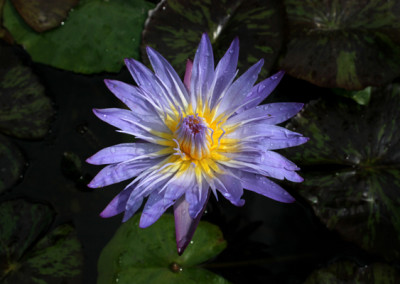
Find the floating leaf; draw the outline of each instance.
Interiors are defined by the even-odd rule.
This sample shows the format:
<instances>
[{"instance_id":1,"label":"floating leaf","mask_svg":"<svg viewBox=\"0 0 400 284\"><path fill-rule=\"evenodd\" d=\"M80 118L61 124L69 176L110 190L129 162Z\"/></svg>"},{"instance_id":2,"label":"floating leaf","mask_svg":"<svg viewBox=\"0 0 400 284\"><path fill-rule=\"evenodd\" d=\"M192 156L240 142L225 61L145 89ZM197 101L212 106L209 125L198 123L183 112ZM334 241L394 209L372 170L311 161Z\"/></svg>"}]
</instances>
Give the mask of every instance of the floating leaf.
<instances>
[{"instance_id":1,"label":"floating leaf","mask_svg":"<svg viewBox=\"0 0 400 284\"><path fill-rule=\"evenodd\" d=\"M368 86L376 86L388 83L400 74L400 6L397 0L373 0L369 1L341 0L334 1L326 0L312 0L308 1L296 0L285 0L289 30L289 40L286 53L279 65L292 76L306 80L314 84L325 87L336 87L348 89L362 89Z\"/></svg>"},{"instance_id":2,"label":"floating leaf","mask_svg":"<svg viewBox=\"0 0 400 284\"><path fill-rule=\"evenodd\" d=\"M136 215L120 227L112 239L103 250L100 256L98 264L98 283L101 284L120 283L118 284L132 283L133 279L137 283L228 283L225 279L213 273L201 268L195 266L217 255L226 247L226 243L219 228L206 222L200 222L193 239L193 243L190 244L182 256L178 256L176 248L174 225L174 218L170 215L163 215L155 224L148 228L144 229L138 228L140 216Z\"/></svg>"},{"instance_id":3,"label":"floating leaf","mask_svg":"<svg viewBox=\"0 0 400 284\"><path fill-rule=\"evenodd\" d=\"M76 237L74 229L69 225L61 225L42 238L38 239L48 228L54 217L54 212L47 205L29 203L23 200L5 201L0 206L0 213L2 217L0 220L0 277L1 283L9 284L18 283L41 283L45 284L68 283L79 283L83 261L80 243Z\"/></svg>"},{"instance_id":4,"label":"floating leaf","mask_svg":"<svg viewBox=\"0 0 400 284\"><path fill-rule=\"evenodd\" d=\"M15 184L22 174L24 166L24 159L18 148L11 143L8 139L1 135L0 136L0 193L6 189L10 188L11 186Z\"/></svg>"},{"instance_id":5,"label":"floating leaf","mask_svg":"<svg viewBox=\"0 0 400 284\"><path fill-rule=\"evenodd\" d=\"M397 84L383 89L373 89L370 103L368 108L356 104L349 100L344 99L334 100L320 100L311 104L291 122L291 127L311 138L309 142L300 149L292 150L291 154L295 161L302 166L305 172L305 182L300 185L300 193L310 201L316 213L328 228L336 230L346 239L356 243L370 252L379 253L390 259L400 257L400 154L398 150L400 146L400 133L398 129L400 101L400 88Z\"/></svg>"},{"instance_id":6,"label":"floating leaf","mask_svg":"<svg viewBox=\"0 0 400 284\"><path fill-rule=\"evenodd\" d=\"M265 62L261 76L266 76L275 62L282 43L282 8L280 2L276 0L270 1L253 0L247 1L242 0L204 1L175 0L171 1L163 1L151 12L143 33L143 46L149 45L164 55L179 73L183 75L186 59L193 58L202 33L208 32L217 58L221 57L233 39L238 36L240 40L239 66L242 72L263 57Z\"/></svg>"},{"instance_id":7,"label":"floating leaf","mask_svg":"<svg viewBox=\"0 0 400 284\"><path fill-rule=\"evenodd\" d=\"M306 279L305 284L317 284L321 283L328 284L356 283L373 284L380 283L391 284L400 283L400 276L396 268L382 263L375 263L361 267L350 261L340 261L332 264L326 268L320 269L314 272Z\"/></svg>"},{"instance_id":8,"label":"floating leaf","mask_svg":"<svg viewBox=\"0 0 400 284\"><path fill-rule=\"evenodd\" d=\"M333 92L336 94L353 99L355 101L361 105L367 105L369 102L371 97L372 87L368 87L364 89L357 91L349 91L342 89L333 89Z\"/></svg>"},{"instance_id":9,"label":"floating leaf","mask_svg":"<svg viewBox=\"0 0 400 284\"><path fill-rule=\"evenodd\" d=\"M47 132L49 128L50 117L52 116L53 112L50 99L44 95L44 88L39 83L37 78L28 67L21 65L21 63L13 52L12 48L4 44L0 44L0 132L20 138L31 139L42 138Z\"/></svg>"},{"instance_id":10,"label":"floating leaf","mask_svg":"<svg viewBox=\"0 0 400 284\"><path fill-rule=\"evenodd\" d=\"M37 32L41 32L60 26L62 21L67 17L68 13L73 7L77 5L79 0L51 0L53 1L43 0L30 1L20 0L11 0L14 6L18 11L27 24Z\"/></svg>"},{"instance_id":11,"label":"floating leaf","mask_svg":"<svg viewBox=\"0 0 400 284\"><path fill-rule=\"evenodd\" d=\"M118 72L123 64L123 58L128 57L138 58L139 54L140 35L149 9L154 5L143 0L115 0L111 1L93 0L82 1L70 14L68 18L60 28L39 34L31 30L20 17L11 4L7 1L4 11L4 24L11 33L16 41L24 46L34 61L50 65L59 68L82 73L92 73L105 71L112 72Z\"/></svg>"}]
</instances>

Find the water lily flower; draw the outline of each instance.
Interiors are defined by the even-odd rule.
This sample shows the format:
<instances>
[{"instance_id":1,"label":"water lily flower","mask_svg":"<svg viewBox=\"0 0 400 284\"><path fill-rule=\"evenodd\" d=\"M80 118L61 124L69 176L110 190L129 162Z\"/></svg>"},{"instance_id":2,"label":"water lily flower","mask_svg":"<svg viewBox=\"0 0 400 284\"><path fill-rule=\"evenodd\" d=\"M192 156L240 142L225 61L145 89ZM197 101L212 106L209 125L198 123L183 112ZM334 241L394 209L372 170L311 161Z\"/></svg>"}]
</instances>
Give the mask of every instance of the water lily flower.
<instances>
[{"instance_id":1,"label":"water lily flower","mask_svg":"<svg viewBox=\"0 0 400 284\"><path fill-rule=\"evenodd\" d=\"M277 125L295 115L302 107L302 103L274 103L257 106L274 90L285 73L281 71L254 86L264 61L259 61L236 79L239 48L239 41L236 37L225 54L215 67L212 47L207 34L203 34L193 62L188 61L183 82L165 58L148 46L147 51L154 73L141 63L133 59L126 59L125 62L138 87L114 80L105 80L106 86L130 109L94 109L95 116L118 128L120 132L135 136L135 142L116 145L101 150L86 161L98 165L106 165L87 186L94 188L102 187L129 179L133 180L109 204L100 215L104 217L110 217L124 212L123 222L131 218L147 198L140 219L140 227L144 228L153 224L171 205L174 210L178 254L182 254L192 237L211 193L218 199L218 192L236 206L244 206L243 188L281 202L293 202L294 198L269 178L299 182L304 180L295 172L300 169L292 162L272 150L295 146L305 143L309 139Z\"/></svg>"}]
</instances>

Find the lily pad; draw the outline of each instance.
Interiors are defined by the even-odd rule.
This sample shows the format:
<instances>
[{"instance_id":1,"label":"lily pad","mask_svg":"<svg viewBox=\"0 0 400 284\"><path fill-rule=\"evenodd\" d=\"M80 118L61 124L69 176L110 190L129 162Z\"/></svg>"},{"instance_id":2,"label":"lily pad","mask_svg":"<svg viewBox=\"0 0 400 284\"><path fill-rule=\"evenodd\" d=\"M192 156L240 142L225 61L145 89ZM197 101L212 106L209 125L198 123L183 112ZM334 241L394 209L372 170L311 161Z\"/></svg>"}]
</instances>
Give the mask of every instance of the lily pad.
<instances>
[{"instance_id":1,"label":"lily pad","mask_svg":"<svg viewBox=\"0 0 400 284\"><path fill-rule=\"evenodd\" d=\"M72 8L78 4L79 0L54 0L50 1L44 0L29 1L19 0L11 0L14 6L25 21L28 25L36 31L41 32L60 26L62 21L67 17L68 13Z\"/></svg>"},{"instance_id":2,"label":"lily pad","mask_svg":"<svg viewBox=\"0 0 400 284\"><path fill-rule=\"evenodd\" d=\"M16 183L22 174L24 167L24 163L25 161L19 149L6 138L0 134L0 193L5 190L9 188Z\"/></svg>"},{"instance_id":3,"label":"lily pad","mask_svg":"<svg viewBox=\"0 0 400 284\"><path fill-rule=\"evenodd\" d=\"M0 279L1 283L9 284L16 283L41 283L45 284L68 283L79 283L82 270L83 259L81 250L81 246L75 234L73 227L69 225L62 225L56 228L44 237L41 237L48 229L54 217L54 211L46 205L42 204L34 204L23 200L5 201L0 206L0 212L2 217L0 221Z\"/></svg>"},{"instance_id":4,"label":"lily pad","mask_svg":"<svg viewBox=\"0 0 400 284\"><path fill-rule=\"evenodd\" d=\"M287 51L279 66L293 76L323 87L336 87L355 90L364 88L368 86L380 86L390 82L400 74L400 3L395 0L374 0L370 1L342 0L333 1L327 0L312 0L308 1L296 0L285 0L289 31Z\"/></svg>"},{"instance_id":5,"label":"lily pad","mask_svg":"<svg viewBox=\"0 0 400 284\"><path fill-rule=\"evenodd\" d=\"M29 67L23 66L20 61L14 53L11 47L4 44L0 44L0 132L9 135L20 138L31 139L36 139L44 137L48 132L50 121L53 111L50 99L44 95L44 88L39 82L37 77L33 74Z\"/></svg>"},{"instance_id":6,"label":"lily pad","mask_svg":"<svg viewBox=\"0 0 400 284\"><path fill-rule=\"evenodd\" d=\"M261 76L266 76L270 71L277 58L282 42L283 8L280 2L276 0L268 1L254 0L246 1L242 0L202 1L172 0L174 1L161 1L156 8L152 10L143 32L143 47L148 45L154 48L166 57L179 74L183 74L185 67L185 63L188 58L193 58L202 33L207 32L213 45L216 58L220 58L227 49L234 38L238 36L240 41L239 66L242 72L263 57L265 61ZM146 50L142 48L143 56Z\"/></svg>"},{"instance_id":7,"label":"lily pad","mask_svg":"<svg viewBox=\"0 0 400 284\"><path fill-rule=\"evenodd\" d=\"M174 226L174 219L172 215L164 215L151 227L144 229L139 228L139 222L140 216L137 215L122 225L111 240L103 250L98 261L98 284L104 283L117 283L121 284L132 283L133 279L138 283L230 283L223 278L196 265L202 263L217 255L226 247L226 243L219 228L207 222L200 222L197 229L192 242L181 257L177 255Z\"/></svg>"},{"instance_id":8,"label":"lily pad","mask_svg":"<svg viewBox=\"0 0 400 284\"><path fill-rule=\"evenodd\" d=\"M305 182L299 186L299 193L308 200L321 220L329 228L337 231L346 239L358 244L369 252L378 253L389 259L400 258L400 154L398 150L400 146L400 133L398 129L400 101L400 85L392 85L386 88L373 89L370 102L368 107L361 106L348 99L338 97L334 100L326 99L314 102L307 106L305 110L292 120L289 127L311 138L309 142L300 149L290 150L290 154L304 171Z\"/></svg>"},{"instance_id":9,"label":"lily pad","mask_svg":"<svg viewBox=\"0 0 400 284\"><path fill-rule=\"evenodd\" d=\"M350 91L342 89L333 89L333 92L336 94L352 99L361 105L368 105L369 102L371 97L372 87L366 87L365 89L356 91Z\"/></svg>"},{"instance_id":10,"label":"lily pad","mask_svg":"<svg viewBox=\"0 0 400 284\"><path fill-rule=\"evenodd\" d=\"M147 11L155 5L143 0L115 0L111 1L95 0L86 0L81 2L70 14L60 27L40 34L33 31L22 19L8 0L4 9L4 25L10 31L17 43L23 45L34 61L50 65L54 67L87 74L105 71L112 72L118 72L123 64L123 58L128 57L138 58L139 54L140 37L144 22L147 16Z\"/></svg>"},{"instance_id":11,"label":"lily pad","mask_svg":"<svg viewBox=\"0 0 400 284\"><path fill-rule=\"evenodd\" d=\"M400 283L400 275L396 268L386 264L380 263L373 263L369 265L361 266L361 267L354 263L349 261L341 261L332 264L325 268L320 269L314 272L306 279L305 284L317 284L321 283L328 284L356 283L371 284L381 283L390 284Z\"/></svg>"}]
</instances>

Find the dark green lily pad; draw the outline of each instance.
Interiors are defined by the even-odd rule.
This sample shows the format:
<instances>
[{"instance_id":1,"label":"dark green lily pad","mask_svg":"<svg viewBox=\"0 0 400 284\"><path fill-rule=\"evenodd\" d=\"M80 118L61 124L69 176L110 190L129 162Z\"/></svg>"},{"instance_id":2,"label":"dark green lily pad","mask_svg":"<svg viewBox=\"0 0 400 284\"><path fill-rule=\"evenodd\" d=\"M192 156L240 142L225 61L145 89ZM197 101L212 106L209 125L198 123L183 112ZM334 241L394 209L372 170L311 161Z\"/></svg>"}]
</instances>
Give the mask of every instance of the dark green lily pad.
<instances>
[{"instance_id":1,"label":"dark green lily pad","mask_svg":"<svg viewBox=\"0 0 400 284\"><path fill-rule=\"evenodd\" d=\"M166 57L179 74L183 74L185 67L185 63L188 58L193 58L203 32L207 32L213 45L215 58L219 59L225 52L234 38L238 35L240 42L239 67L242 72L263 57L266 62L260 76L265 76L270 72L280 50L282 41L283 8L279 0L267 1L254 0L246 1L242 0L202 1L173 0L175 1L162 1L151 14L143 32L143 47L149 45ZM141 53L145 53L144 47Z\"/></svg>"},{"instance_id":2,"label":"dark green lily pad","mask_svg":"<svg viewBox=\"0 0 400 284\"><path fill-rule=\"evenodd\" d=\"M229 283L225 279L211 272L196 266L217 255L226 247L226 243L219 228L207 222L200 222L193 239L193 243L190 244L182 256L178 256L176 248L174 224L174 216L165 214L153 225L145 229L138 228L140 216L135 216L121 226L112 239L103 250L100 256L98 264L98 284L108 284L112 283L127 284L135 280L136 283Z\"/></svg>"},{"instance_id":3,"label":"dark green lily pad","mask_svg":"<svg viewBox=\"0 0 400 284\"><path fill-rule=\"evenodd\" d=\"M352 99L361 105L368 105L369 102L371 97L372 87L366 87L365 89L356 91L350 91L342 89L333 89L333 92L336 94Z\"/></svg>"},{"instance_id":4,"label":"dark green lily pad","mask_svg":"<svg viewBox=\"0 0 400 284\"><path fill-rule=\"evenodd\" d=\"M287 47L287 51L279 66L293 76L323 87L336 87L355 90L364 88L368 86L380 86L390 82L400 74L400 3L395 0L378 0L368 1L340 0L336 1L322 0L303 1L299 0L285 0L289 31L289 41Z\"/></svg>"},{"instance_id":5,"label":"dark green lily pad","mask_svg":"<svg viewBox=\"0 0 400 284\"><path fill-rule=\"evenodd\" d=\"M371 284L383 283L388 284L395 284L400 282L400 276L398 271L393 267L389 265L381 263L374 263L360 267L354 263L349 261L341 261L332 264L325 268L320 269L314 272L306 279L305 284L317 284L321 283L328 284L356 283Z\"/></svg>"},{"instance_id":6,"label":"dark green lily pad","mask_svg":"<svg viewBox=\"0 0 400 284\"><path fill-rule=\"evenodd\" d=\"M36 139L44 137L48 131L51 117L53 113L50 99L44 95L44 87L39 83L37 78L28 67L22 65L14 53L11 47L4 44L0 44L0 132L19 138L32 139Z\"/></svg>"},{"instance_id":7,"label":"dark green lily pad","mask_svg":"<svg viewBox=\"0 0 400 284\"><path fill-rule=\"evenodd\" d=\"M60 26L62 21L66 19L68 13L72 8L78 4L79 0L51 0L53 1L43 0L30 1L20 0L11 0L14 6L17 10L26 23L37 32L41 32Z\"/></svg>"},{"instance_id":8,"label":"dark green lily pad","mask_svg":"<svg viewBox=\"0 0 400 284\"><path fill-rule=\"evenodd\" d=\"M70 12L68 18L61 27L40 34L33 31L22 19L8 1L5 6L4 13L4 25L11 33L16 41L26 49L34 61L50 65L59 68L81 73L93 73L105 71L112 72L118 72L123 64L123 58L128 57L138 58L139 54L140 37L144 22L147 16L147 11L154 5L143 0L115 0L111 1L95 0L82 1L74 10Z\"/></svg>"},{"instance_id":9,"label":"dark green lily pad","mask_svg":"<svg viewBox=\"0 0 400 284\"><path fill-rule=\"evenodd\" d=\"M24 163L25 161L19 149L6 138L0 134L0 193L5 190L9 188L16 183L22 174L24 167Z\"/></svg>"},{"instance_id":10,"label":"dark green lily pad","mask_svg":"<svg viewBox=\"0 0 400 284\"><path fill-rule=\"evenodd\" d=\"M317 215L328 228L338 231L344 238L358 244L369 252L378 253L389 259L400 258L400 133L397 128L400 120L400 85L392 85L383 89L373 89L370 102L368 107L363 107L347 99L330 100L326 99L311 103L303 112L293 119L289 127L311 138L309 142L300 148L291 150L289 154L303 168L305 180L299 187L299 193L309 200Z\"/></svg>"},{"instance_id":11,"label":"dark green lily pad","mask_svg":"<svg viewBox=\"0 0 400 284\"><path fill-rule=\"evenodd\" d=\"M46 205L29 203L23 200L5 201L0 206L1 217L0 222L0 279L1 283L9 284L20 283L41 283L45 284L68 283L79 283L82 270L83 260L80 243L77 238L73 227L69 225L62 225L56 228L44 237L41 237L48 229L55 215L53 210Z\"/></svg>"}]
</instances>

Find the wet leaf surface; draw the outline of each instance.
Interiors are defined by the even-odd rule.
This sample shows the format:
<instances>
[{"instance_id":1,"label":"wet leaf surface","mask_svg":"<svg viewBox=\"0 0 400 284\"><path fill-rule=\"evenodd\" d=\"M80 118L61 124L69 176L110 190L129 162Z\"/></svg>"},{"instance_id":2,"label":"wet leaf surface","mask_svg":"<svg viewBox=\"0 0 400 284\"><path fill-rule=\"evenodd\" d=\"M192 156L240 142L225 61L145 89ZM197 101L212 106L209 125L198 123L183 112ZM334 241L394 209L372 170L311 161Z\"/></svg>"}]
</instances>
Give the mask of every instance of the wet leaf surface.
<instances>
[{"instance_id":1,"label":"wet leaf surface","mask_svg":"<svg viewBox=\"0 0 400 284\"><path fill-rule=\"evenodd\" d=\"M1 214L0 225L0 277L1 283L9 284L14 283L46 283L50 284L63 283L79 283L83 262L80 242L77 239L74 228L70 225L60 225L43 237L53 220L55 213L49 206L37 203L31 203L21 199L0 203L0 210Z\"/></svg>"},{"instance_id":2,"label":"wet leaf surface","mask_svg":"<svg viewBox=\"0 0 400 284\"><path fill-rule=\"evenodd\" d=\"M124 57L131 57L138 58L139 54L140 37L144 22L146 18L148 10L154 5L143 0L128 1L120 0L109 1L95 0L87 0L80 3L74 10L70 12L68 18L61 27L41 34L34 32L22 19L8 1L4 10L4 24L19 44L23 45L34 61L50 65L54 67L81 73L93 73L105 71L112 72L118 72L122 66Z\"/></svg>"},{"instance_id":3,"label":"wet leaf surface","mask_svg":"<svg viewBox=\"0 0 400 284\"><path fill-rule=\"evenodd\" d=\"M166 57L179 74L183 75L185 68L185 63L188 58L193 58L202 33L207 32L213 45L215 58L221 58L234 38L238 36L240 40L239 67L241 73L263 57L265 61L261 76L265 77L270 71L277 58L282 42L283 8L280 2L275 0L266 2L257 0L245 1L241 0L227 1L199 1L175 0L173 1L162 1L151 14L143 32L142 58L147 59L144 47L149 45Z\"/></svg>"},{"instance_id":4,"label":"wet leaf surface","mask_svg":"<svg viewBox=\"0 0 400 284\"><path fill-rule=\"evenodd\" d=\"M165 214L153 225L145 229L138 228L140 216L136 215L121 226L111 240L103 250L99 259L98 266L99 275L97 283L122 283L131 283L134 278L136 283L228 283L225 279L207 270L198 267L198 265L216 256L227 246L220 230L216 226L206 222L200 222L193 239L193 243L190 244L182 256L178 256L176 248L174 225L174 219L172 215Z\"/></svg>"},{"instance_id":5,"label":"wet leaf surface","mask_svg":"<svg viewBox=\"0 0 400 284\"><path fill-rule=\"evenodd\" d=\"M311 138L309 142L300 148L288 151L290 156L301 166L304 171L305 182L299 186L299 193L310 202L315 212L328 228L338 231L344 238L353 242L370 252L380 254L388 259L399 258L400 254L400 200L399 196L400 184L400 155L398 151L400 144L400 135L398 129L400 98L400 85L392 85L383 89L373 89L370 102L368 107L361 106L347 99L326 99L310 103L305 110L292 121L289 127Z\"/></svg>"},{"instance_id":6,"label":"wet leaf surface","mask_svg":"<svg viewBox=\"0 0 400 284\"><path fill-rule=\"evenodd\" d=\"M376 86L388 83L400 74L400 2L393 0L374 0L370 1L340 0L336 1L322 0L303 1L299 0L285 0L289 31L287 51L279 66L293 76L323 87L338 87L348 89L362 89L368 86Z\"/></svg>"},{"instance_id":7,"label":"wet leaf surface","mask_svg":"<svg viewBox=\"0 0 400 284\"><path fill-rule=\"evenodd\" d=\"M65 20L69 12L72 8L78 4L79 0L54 0L50 1L44 0L27 1L21 0L11 0L12 3L26 23L37 32L41 32L60 26L63 20Z\"/></svg>"},{"instance_id":8,"label":"wet leaf surface","mask_svg":"<svg viewBox=\"0 0 400 284\"><path fill-rule=\"evenodd\" d=\"M34 75L29 67L23 66L18 58L14 53L12 47L4 44L0 44L0 132L9 135L20 138L29 139L36 139L44 137L49 129L50 119L53 114L53 110L50 99L45 96L43 86L39 83L38 78Z\"/></svg>"},{"instance_id":9,"label":"wet leaf surface","mask_svg":"<svg viewBox=\"0 0 400 284\"><path fill-rule=\"evenodd\" d=\"M316 284L321 283L330 284L353 283L357 283L372 284L377 283L394 284L400 282L400 276L395 267L381 263L373 263L369 265L361 266L349 261L341 261L332 264L325 268L317 270L310 275L304 283L307 284Z\"/></svg>"}]
</instances>

